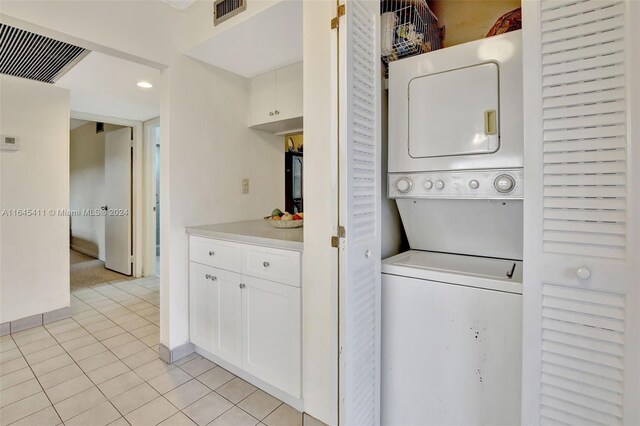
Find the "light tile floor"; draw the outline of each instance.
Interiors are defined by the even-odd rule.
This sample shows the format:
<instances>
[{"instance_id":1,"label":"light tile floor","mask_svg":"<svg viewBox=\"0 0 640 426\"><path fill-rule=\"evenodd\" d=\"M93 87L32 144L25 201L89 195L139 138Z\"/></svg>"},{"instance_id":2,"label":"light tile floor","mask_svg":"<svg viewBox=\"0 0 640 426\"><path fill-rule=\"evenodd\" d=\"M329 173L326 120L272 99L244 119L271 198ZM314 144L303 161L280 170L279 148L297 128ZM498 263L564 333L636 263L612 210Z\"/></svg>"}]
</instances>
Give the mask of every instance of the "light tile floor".
<instances>
[{"instance_id":1,"label":"light tile floor","mask_svg":"<svg viewBox=\"0 0 640 426\"><path fill-rule=\"evenodd\" d=\"M193 354L168 366L158 356L159 330L159 280L155 276L136 280L101 284L72 291L71 300L72 318L37 327L0 338L0 425L28 425L32 426L67 425L238 425L296 426L323 425L316 420L299 412L199 355Z\"/></svg>"}]
</instances>

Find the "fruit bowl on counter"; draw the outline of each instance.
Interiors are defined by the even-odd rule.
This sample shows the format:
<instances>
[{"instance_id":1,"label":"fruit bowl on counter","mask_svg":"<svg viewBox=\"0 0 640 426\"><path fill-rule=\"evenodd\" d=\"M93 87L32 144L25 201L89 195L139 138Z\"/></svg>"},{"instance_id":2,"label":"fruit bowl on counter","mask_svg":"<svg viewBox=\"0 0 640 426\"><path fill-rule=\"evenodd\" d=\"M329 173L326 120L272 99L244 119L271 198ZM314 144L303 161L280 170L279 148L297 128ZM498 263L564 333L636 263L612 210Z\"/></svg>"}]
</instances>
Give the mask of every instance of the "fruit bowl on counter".
<instances>
[{"instance_id":1,"label":"fruit bowl on counter","mask_svg":"<svg viewBox=\"0 0 640 426\"><path fill-rule=\"evenodd\" d=\"M275 228L287 229L292 228L298 228L303 226L303 219L304 215L302 212L294 214L293 215L287 212L283 212L278 209L274 209L271 214L271 215L264 218L269 224Z\"/></svg>"}]
</instances>

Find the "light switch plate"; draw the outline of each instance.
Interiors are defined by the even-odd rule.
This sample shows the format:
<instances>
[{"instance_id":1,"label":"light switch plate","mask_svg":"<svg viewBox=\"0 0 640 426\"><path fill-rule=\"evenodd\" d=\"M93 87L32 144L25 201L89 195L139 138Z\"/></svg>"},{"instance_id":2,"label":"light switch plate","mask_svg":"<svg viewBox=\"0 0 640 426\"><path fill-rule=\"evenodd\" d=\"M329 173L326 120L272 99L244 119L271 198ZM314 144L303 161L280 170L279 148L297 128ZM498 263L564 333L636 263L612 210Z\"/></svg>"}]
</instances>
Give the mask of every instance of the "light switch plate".
<instances>
[{"instance_id":1,"label":"light switch plate","mask_svg":"<svg viewBox=\"0 0 640 426\"><path fill-rule=\"evenodd\" d=\"M242 181L242 194L249 194L249 178L244 178Z\"/></svg>"},{"instance_id":2,"label":"light switch plate","mask_svg":"<svg viewBox=\"0 0 640 426\"><path fill-rule=\"evenodd\" d=\"M18 138L13 136L7 136L3 135L1 136L0 137L0 150L4 150L13 151L19 150L20 146L20 142Z\"/></svg>"}]
</instances>

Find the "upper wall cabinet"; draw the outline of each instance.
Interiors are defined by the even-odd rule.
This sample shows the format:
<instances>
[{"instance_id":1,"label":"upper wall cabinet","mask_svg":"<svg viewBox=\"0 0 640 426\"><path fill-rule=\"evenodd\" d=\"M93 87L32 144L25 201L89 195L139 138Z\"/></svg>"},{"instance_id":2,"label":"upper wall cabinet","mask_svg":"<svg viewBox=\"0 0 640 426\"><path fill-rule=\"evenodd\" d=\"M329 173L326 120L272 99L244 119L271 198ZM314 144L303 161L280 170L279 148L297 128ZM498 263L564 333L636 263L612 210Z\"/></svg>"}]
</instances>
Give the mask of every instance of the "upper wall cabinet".
<instances>
[{"instance_id":1,"label":"upper wall cabinet","mask_svg":"<svg viewBox=\"0 0 640 426\"><path fill-rule=\"evenodd\" d=\"M297 63L271 72L254 77L251 81L251 104L248 121L250 127L275 133L287 133L301 130L303 126L303 70L302 63Z\"/></svg>"}]
</instances>

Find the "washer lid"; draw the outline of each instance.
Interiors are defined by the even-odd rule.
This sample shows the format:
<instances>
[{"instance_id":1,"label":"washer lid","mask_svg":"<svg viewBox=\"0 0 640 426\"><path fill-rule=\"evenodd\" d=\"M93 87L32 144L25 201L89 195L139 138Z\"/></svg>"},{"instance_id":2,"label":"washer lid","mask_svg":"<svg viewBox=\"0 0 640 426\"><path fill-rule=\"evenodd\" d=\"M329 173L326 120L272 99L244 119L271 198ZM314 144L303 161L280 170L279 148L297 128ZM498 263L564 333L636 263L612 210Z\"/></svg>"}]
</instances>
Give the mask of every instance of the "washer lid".
<instances>
[{"instance_id":1,"label":"washer lid","mask_svg":"<svg viewBox=\"0 0 640 426\"><path fill-rule=\"evenodd\" d=\"M517 261L482 257L411 250L387 259L382 262L382 273L468 286L522 294L522 261Z\"/></svg>"}]
</instances>

